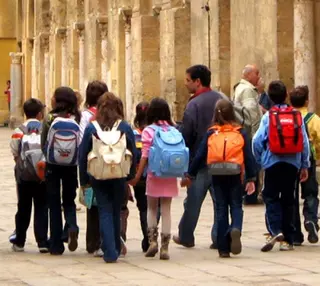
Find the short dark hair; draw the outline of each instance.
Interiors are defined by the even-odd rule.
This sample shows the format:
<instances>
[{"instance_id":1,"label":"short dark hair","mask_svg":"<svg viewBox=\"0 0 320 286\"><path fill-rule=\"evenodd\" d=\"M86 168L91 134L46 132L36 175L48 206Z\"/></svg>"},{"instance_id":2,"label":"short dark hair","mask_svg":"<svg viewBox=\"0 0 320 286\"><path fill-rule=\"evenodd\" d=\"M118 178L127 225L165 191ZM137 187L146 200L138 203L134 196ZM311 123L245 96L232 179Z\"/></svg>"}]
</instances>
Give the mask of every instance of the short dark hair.
<instances>
[{"instance_id":1,"label":"short dark hair","mask_svg":"<svg viewBox=\"0 0 320 286\"><path fill-rule=\"evenodd\" d=\"M194 81L197 79L199 79L203 87L210 87L211 81L211 72L207 66L203 65L195 65L190 67L186 70L186 73L190 75L191 79Z\"/></svg>"},{"instance_id":2,"label":"short dark hair","mask_svg":"<svg viewBox=\"0 0 320 286\"><path fill-rule=\"evenodd\" d=\"M169 124L173 126L174 125L171 116L170 108L167 102L167 101L162 98L157 97L151 100L147 113L147 122L148 124L152 124L157 122L161 120L163 121L167 121L168 123Z\"/></svg>"},{"instance_id":3,"label":"short dark hair","mask_svg":"<svg viewBox=\"0 0 320 286\"><path fill-rule=\"evenodd\" d=\"M287 96L287 90L285 85L282 81L278 80L277 80L270 82L268 89L268 94L270 98L273 102L275 104L284 104Z\"/></svg>"},{"instance_id":4,"label":"short dark hair","mask_svg":"<svg viewBox=\"0 0 320 286\"><path fill-rule=\"evenodd\" d=\"M298 86L291 91L290 94L290 101L292 106L298 108L304 107L306 103L309 99L309 89L307 85L303 85L305 86Z\"/></svg>"},{"instance_id":5,"label":"short dark hair","mask_svg":"<svg viewBox=\"0 0 320 286\"><path fill-rule=\"evenodd\" d=\"M44 107L43 103L39 100L34 98L31 98L24 102L23 106L24 114L26 115L27 119L34 118L36 118L39 113L42 112L43 112Z\"/></svg>"},{"instance_id":6,"label":"short dark hair","mask_svg":"<svg viewBox=\"0 0 320 286\"><path fill-rule=\"evenodd\" d=\"M93 106L96 106L100 97L105 93L109 91L107 85L102 81L101 81L96 80L89 83L86 89L86 98L85 105L88 109L89 108Z\"/></svg>"}]
</instances>

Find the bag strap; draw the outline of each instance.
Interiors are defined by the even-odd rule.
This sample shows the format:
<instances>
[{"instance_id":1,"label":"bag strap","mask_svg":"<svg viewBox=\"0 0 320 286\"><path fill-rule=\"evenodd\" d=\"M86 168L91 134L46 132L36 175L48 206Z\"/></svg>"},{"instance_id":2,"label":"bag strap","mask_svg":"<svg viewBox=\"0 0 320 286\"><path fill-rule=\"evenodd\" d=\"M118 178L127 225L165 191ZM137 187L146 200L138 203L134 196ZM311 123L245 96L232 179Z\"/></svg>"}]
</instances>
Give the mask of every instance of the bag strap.
<instances>
[{"instance_id":1,"label":"bag strap","mask_svg":"<svg viewBox=\"0 0 320 286\"><path fill-rule=\"evenodd\" d=\"M122 121L123 120L117 120L114 124L112 128L110 129L113 131L117 131L118 128Z\"/></svg>"},{"instance_id":2,"label":"bag strap","mask_svg":"<svg viewBox=\"0 0 320 286\"><path fill-rule=\"evenodd\" d=\"M91 122L94 126L98 134L102 132L103 132L103 131L100 126L96 120L95 120Z\"/></svg>"},{"instance_id":3,"label":"bag strap","mask_svg":"<svg viewBox=\"0 0 320 286\"><path fill-rule=\"evenodd\" d=\"M281 149L282 148L286 147L285 146L284 139L283 135L282 128L279 115L279 112L274 112L276 121L276 125L279 138L280 142Z\"/></svg>"},{"instance_id":4,"label":"bag strap","mask_svg":"<svg viewBox=\"0 0 320 286\"><path fill-rule=\"evenodd\" d=\"M308 112L304 117L304 122L306 126L312 119L315 115L316 114L312 112Z\"/></svg>"}]
</instances>

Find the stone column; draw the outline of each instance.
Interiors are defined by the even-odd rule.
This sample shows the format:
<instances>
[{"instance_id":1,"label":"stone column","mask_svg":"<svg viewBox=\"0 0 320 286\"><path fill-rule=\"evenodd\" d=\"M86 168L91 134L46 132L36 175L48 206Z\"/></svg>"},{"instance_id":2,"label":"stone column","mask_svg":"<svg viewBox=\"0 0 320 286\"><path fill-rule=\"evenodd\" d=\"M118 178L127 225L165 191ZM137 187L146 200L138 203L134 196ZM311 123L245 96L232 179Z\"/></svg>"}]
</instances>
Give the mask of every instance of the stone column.
<instances>
[{"instance_id":1,"label":"stone column","mask_svg":"<svg viewBox=\"0 0 320 286\"><path fill-rule=\"evenodd\" d=\"M11 82L11 95L10 118L10 122L9 124L11 128L15 128L20 125L23 121L22 104L23 97L22 96L22 69L21 60L24 54L20 53L10 53L11 61L11 76L10 74Z\"/></svg>"},{"instance_id":2,"label":"stone column","mask_svg":"<svg viewBox=\"0 0 320 286\"><path fill-rule=\"evenodd\" d=\"M185 76L185 70L190 66L191 58L191 44L190 21L190 5L182 6L182 3L171 1L170 5L163 5L160 14L160 37L161 41L160 48L160 70L161 96L167 100L171 108L173 117L176 120L181 120L187 102L189 98L189 94L184 84Z\"/></svg>"},{"instance_id":3,"label":"stone column","mask_svg":"<svg viewBox=\"0 0 320 286\"><path fill-rule=\"evenodd\" d=\"M152 11L148 12L148 6L140 6L141 10L138 9L138 6L133 8L133 13L131 21L132 52L132 68L132 90L133 104L134 106L143 100L149 100L160 95L160 71L160 57L159 53L160 47L160 28L159 19L156 17L151 15Z\"/></svg>"},{"instance_id":4,"label":"stone column","mask_svg":"<svg viewBox=\"0 0 320 286\"><path fill-rule=\"evenodd\" d=\"M313 112L316 110L316 67L315 44L314 17L314 2L311 0L295 0L294 5L294 64L295 86L300 85L308 85L309 89L309 110Z\"/></svg>"},{"instance_id":5,"label":"stone column","mask_svg":"<svg viewBox=\"0 0 320 286\"><path fill-rule=\"evenodd\" d=\"M68 86L68 58L67 39L67 30L64 28L60 28L59 31L59 35L61 42L61 86Z\"/></svg>"},{"instance_id":6,"label":"stone column","mask_svg":"<svg viewBox=\"0 0 320 286\"><path fill-rule=\"evenodd\" d=\"M32 38L32 48L31 65L31 97L34 98L35 98L37 93L36 92L36 58L35 56L36 52L34 40Z\"/></svg>"},{"instance_id":7,"label":"stone column","mask_svg":"<svg viewBox=\"0 0 320 286\"><path fill-rule=\"evenodd\" d=\"M125 25L125 84L126 88L125 95L126 117L129 123L132 121L133 104L132 93L132 52L131 31L131 24L132 10L130 9L123 9L122 12L123 18Z\"/></svg>"},{"instance_id":8,"label":"stone column","mask_svg":"<svg viewBox=\"0 0 320 286\"><path fill-rule=\"evenodd\" d=\"M85 32L84 34L85 28L84 23L76 23L75 26L75 28L77 32L79 43L79 89L83 97L85 97L85 87L86 89L85 82L85 45L84 41L85 37Z\"/></svg>"},{"instance_id":9,"label":"stone column","mask_svg":"<svg viewBox=\"0 0 320 286\"><path fill-rule=\"evenodd\" d=\"M51 72L50 65L49 45L49 36L45 36L45 34L42 39L43 60L44 82L44 103L46 106L47 110L51 109L51 103L50 84L50 70Z\"/></svg>"},{"instance_id":10,"label":"stone column","mask_svg":"<svg viewBox=\"0 0 320 286\"><path fill-rule=\"evenodd\" d=\"M32 84L31 85L32 79L32 59L33 43L33 39L29 39L27 38L22 40L22 50L24 51L24 55L23 76L23 96L24 96L23 100L29 99L31 97L32 89L31 90Z\"/></svg>"},{"instance_id":11,"label":"stone column","mask_svg":"<svg viewBox=\"0 0 320 286\"><path fill-rule=\"evenodd\" d=\"M108 84L107 85L110 89L109 81L109 77L108 56L108 18L106 17L100 17L97 19L100 31L101 45L101 57L102 55L101 64L101 80Z\"/></svg>"}]
</instances>

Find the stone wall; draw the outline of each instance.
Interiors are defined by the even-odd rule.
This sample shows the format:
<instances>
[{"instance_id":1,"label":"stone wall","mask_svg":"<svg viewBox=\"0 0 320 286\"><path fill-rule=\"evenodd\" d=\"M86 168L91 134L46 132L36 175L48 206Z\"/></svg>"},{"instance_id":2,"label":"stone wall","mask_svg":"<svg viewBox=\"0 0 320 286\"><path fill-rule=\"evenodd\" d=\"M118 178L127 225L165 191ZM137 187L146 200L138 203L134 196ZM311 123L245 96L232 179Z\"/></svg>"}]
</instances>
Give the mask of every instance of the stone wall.
<instances>
[{"instance_id":1,"label":"stone wall","mask_svg":"<svg viewBox=\"0 0 320 286\"><path fill-rule=\"evenodd\" d=\"M50 98L56 87L62 84L81 91L84 97L86 84L93 79L101 79L107 82L109 88L123 99L129 119L133 118L135 105L142 100L149 100L157 96L164 97L169 102L174 118L180 120L189 97L184 85L185 73L186 68L194 64L204 64L209 66L212 71L212 87L229 95L233 95L233 85L239 81L243 67L249 63L257 63L267 84L273 79L280 78L291 88L304 71L309 75L311 70L306 64L300 71L296 68L301 60L295 51L308 52L308 47L313 47L312 58L314 58L314 84L306 79L307 83L314 86L312 102L319 103L315 94L320 88L320 47L319 40L320 32L319 1L279 0L111 0L17 0L17 6L10 4L16 2L0 0L1 7L6 7L16 17L17 21L10 21L5 17L0 17L0 38L10 30L16 30L18 44L23 52L22 68L23 88L23 99L34 96L50 104ZM294 15L299 15L297 7L300 7L303 15L312 15L312 17L300 17L301 23L310 27L306 45L300 45L298 25L294 26Z\"/></svg>"}]
</instances>

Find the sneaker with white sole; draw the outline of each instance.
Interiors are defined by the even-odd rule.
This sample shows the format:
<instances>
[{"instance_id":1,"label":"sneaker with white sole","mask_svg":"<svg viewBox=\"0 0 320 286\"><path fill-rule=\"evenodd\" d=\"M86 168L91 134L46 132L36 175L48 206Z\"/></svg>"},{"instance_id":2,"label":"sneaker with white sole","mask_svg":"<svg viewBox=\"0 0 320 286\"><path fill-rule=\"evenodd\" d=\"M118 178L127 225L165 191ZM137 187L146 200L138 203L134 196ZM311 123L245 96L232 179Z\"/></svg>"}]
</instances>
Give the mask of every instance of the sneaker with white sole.
<instances>
[{"instance_id":1,"label":"sneaker with white sole","mask_svg":"<svg viewBox=\"0 0 320 286\"><path fill-rule=\"evenodd\" d=\"M308 241L312 244L313 244L317 243L319 239L317 231L315 224L311 221L307 221L306 223L305 221L305 229L307 230L308 234Z\"/></svg>"},{"instance_id":2,"label":"sneaker with white sole","mask_svg":"<svg viewBox=\"0 0 320 286\"><path fill-rule=\"evenodd\" d=\"M266 252L271 251L276 243L276 242L280 242L284 240L284 235L281 233L277 234L279 235L273 236L267 236L267 241L266 243L261 249L262 252Z\"/></svg>"},{"instance_id":3,"label":"sneaker with white sole","mask_svg":"<svg viewBox=\"0 0 320 286\"><path fill-rule=\"evenodd\" d=\"M12 244L12 250L15 252L24 252L24 247L21 247L15 244Z\"/></svg>"},{"instance_id":4,"label":"sneaker with white sole","mask_svg":"<svg viewBox=\"0 0 320 286\"><path fill-rule=\"evenodd\" d=\"M14 243L14 242L16 238L16 231L14 231L9 237L9 241L10 243Z\"/></svg>"},{"instance_id":5,"label":"sneaker with white sole","mask_svg":"<svg viewBox=\"0 0 320 286\"><path fill-rule=\"evenodd\" d=\"M121 256L125 256L127 253L127 248L125 242L121 236L120 240L121 238L121 249L120 254Z\"/></svg>"},{"instance_id":6,"label":"sneaker with white sole","mask_svg":"<svg viewBox=\"0 0 320 286\"><path fill-rule=\"evenodd\" d=\"M44 254L49 253L49 248L47 247L38 247L40 253Z\"/></svg>"},{"instance_id":7,"label":"sneaker with white sole","mask_svg":"<svg viewBox=\"0 0 320 286\"><path fill-rule=\"evenodd\" d=\"M294 246L293 245L288 243L285 241L281 241L280 244L280 251L290 251L294 250Z\"/></svg>"},{"instance_id":8,"label":"sneaker with white sole","mask_svg":"<svg viewBox=\"0 0 320 286\"><path fill-rule=\"evenodd\" d=\"M93 256L96 257L103 257L104 253L101 248L100 250L99 248L99 250L94 251Z\"/></svg>"}]
</instances>

